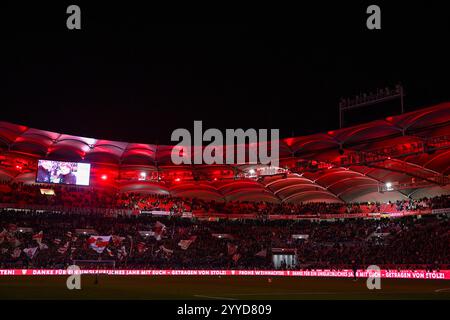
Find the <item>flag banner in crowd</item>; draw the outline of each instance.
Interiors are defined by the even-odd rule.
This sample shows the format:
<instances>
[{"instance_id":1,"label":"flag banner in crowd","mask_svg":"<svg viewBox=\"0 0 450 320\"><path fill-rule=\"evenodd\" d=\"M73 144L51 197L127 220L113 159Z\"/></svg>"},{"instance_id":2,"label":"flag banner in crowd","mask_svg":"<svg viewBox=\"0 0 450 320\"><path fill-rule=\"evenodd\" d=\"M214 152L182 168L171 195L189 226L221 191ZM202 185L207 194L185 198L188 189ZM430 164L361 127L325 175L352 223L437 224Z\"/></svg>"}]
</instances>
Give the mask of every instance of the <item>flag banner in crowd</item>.
<instances>
[{"instance_id":1,"label":"flag banner in crowd","mask_svg":"<svg viewBox=\"0 0 450 320\"><path fill-rule=\"evenodd\" d=\"M302 240L306 240L309 239L309 235L307 234L292 234L292 239Z\"/></svg>"},{"instance_id":2,"label":"flag banner in crowd","mask_svg":"<svg viewBox=\"0 0 450 320\"><path fill-rule=\"evenodd\" d=\"M195 242L196 238L197 238L196 236L192 236L190 239L184 240L180 240L178 244L178 247L179 245L181 249L186 250L187 250L192 243Z\"/></svg>"},{"instance_id":3,"label":"flag banner in crowd","mask_svg":"<svg viewBox=\"0 0 450 320\"><path fill-rule=\"evenodd\" d=\"M17 231L21 233L33 233L33 229L28 227L17 227Z\"/></svg>"},{"instance_id":4,"label":"flag banner in crowd","mask_svg":"<svg viewBox=\"0 0 450 320\"><path fill-rule=\"evenodd\" d=\"M97 231L93 229L75 229L75 233L79 235L98 235Z\"/></svg>"},{"instance_id":5,"label":"flag banner in crowd","mask_svg":"<svg viewBox=\"0 0 450 320\"><path fill-rule=\"evenodd\" d=\"M77 271L62 269L0 269L0 276L56 276L76 274L105 274L119 276L209 276L213 275L230 276L270 276L293 277L325 277L348 278L354 278L353 271L348 269L336 270L321 269L305 270L193 270L139 269L85 269ZM382 269L379 273L369 272L366 270L357 270L356 277L366 279L370 276L379 276L380 278L401 279L407 279L450 280L450 270L429 271L423 270L412 270L408 269L404 270L390 270ZM21 251L19 249L19 256Z\"/></svg>"},{"instance_id":6,"label":"flag banner in crowd","mask_svg":"<svg viewBox=\"0 0 450 320\"><path fill-rule=\"evenodd\" d=\"M117 252L117 256L119 260L123 260L127 255L127 252L125 246L122 246Z\"/></svg>"},{"instance_id":7,"label":"flag banner in crowd","mask_svg":"<svg viewBox=\"0 0 450 320\"><path fill-rule=\"evenodd\" d=\"M8 233L4 228L2 232L0 232L0 244L2 244L7 236L8 234Z\"/></svg>"},{"instance_id":8,"label":"flag banner in crowd","mask_svg":"<svg viewBox=\"0 0 450 320\"><path fill-rule=\"evenodd\" d=\"M67 237L71 238L72 236L72 232L70 231L69 230L66 234Z\"/></svg>"},{"instance_id":9,"label":"flag banner in crowd","mask_svg":"<svg viewBox=\"0 0 450 320\"><path fill-rule=\"evenodd\" d=\"M353 271L348 269L338 270L236 270L178 270L132 269L86 269L77 271L62 269L0 269L0 276L56 276L76 274L105 274L119 276L210 276L214 275L227 276L254 276L258 277L263 276L298 277L353 278ZM387 270L383 269L376 275L384 279L414 279L418 280L422 279L437 280L450 280L450 270L442 270L429 272L425 270ZM357 270L356 275L359 278L367 278L375 275L364 270ZM19 256L21 251L19 249Z\"/></svg>"},{"instance_id":10,"label":"flag banner in crowd","mask_svg":"<svg viewBox=\"0 0 450 320\"><path fill-rule=\"evenodd\" d=\"M39 242L39 248L40 250L44 250L48 249L48 245L46 245L46 244L41 242L40 244Z\"/></svg>"},{"instance_id":11,"label":"flag banner in crowd","mask_svg":"<svg viewBox=\"0 0 450 320\"><path fill-rule=\"evenodd\" d=\"M38 247L35 247L31 248L27 248L23 249L23 252L31 259L33 258L37 251Z\"/></svg>"},{"instance_id":12,"label":"flag banner in crowd","mask_svg":"<svg viewBox=\"0 0 450 320\"><path fill-rule=\"evenodd\" d=\"M160 248L165 254L173 254L173 250L167 248L163 245L161 245Z\"/></svg>"},{"instance_id":13,"label":"flag banner in crowd","mask_svg":"<svg viewBox=\"0 0 450 320\"><path fill-rule=\"evenodd\" d=\"M92 249L98 253L102 253L105 249L109 242L111 238L111 236L90 236L88 240L89 245L91 249Z\"/></svg>"},{"instance_id":14,"label":"flag banner in crowd","mask_svg":"<svg viewBox=\"0 0 450 320\"><path fill-rule=\"evenodd\" d=\"M154 228L159 230L166 229L166 226L162 223L159 221L157 221L154 226Z\"/></svg>"},{"instance_id":15,"label":"flag banner in crowd","mask_svg":"<svg viewBox=\"0 0 450 320\"><path fill-rule=\"evenodd\" d=\"M21 254L21 252L22 252L20 248L15 248L11 254L11 257L14 258L19 258Z\"/></svg>"},{"instance_id":16,"label":"flag banner in crowd","mask_svg":"<svg viewBox=\"0 0 450 320\"><path fill-rule=\"evenodd\" d=\"M236 263L237 263L241 256L241 255L237 253L233 255L232 260Z\"/></svg>"},{"instance_id":17,"label":"flag banner in crowd","mask_svg":"<svg viewBox=\"0 0 450 320\"><path fill-rule=\"evenodd\" d=\"M57 245L61 243L61 239L57 238L53 240L53 243Z\"/></svg>"},{"instance_id":18,"label":"flag banner in crowd","mask_svg":"<svg viewBox=\"0 0 450 320\"><path fill-rule=\"evenodd\" d=\"M112 252L113 251L108 248L106 248L106 250L109 256L112 257L114 256L114 253Z\"/></svg>"},{"instance_id":19,"label":"flag banner in crowd","mask_svg":"<svg viewBox=\"0 0 450 320\"><path fill-rule=\"evenodd\" d=\"M57 251L59 252L57 253L64 254L67 252L67 251L69 247L70 243L71 242L66 242L64 246L60 247Z\"/></svg>"},{"instance_id":20,"label":"flag banner in crowd","mask_svg":"<svg viewBox=\"0 0 450 320\"><path fill-rule=\"evenodd\" d=\"M234 244L228 243L227 242L227 247L228 255L234 255L237 251L238 246Z\"/></svg>"},{"instance_id":21,"label":"flag banner in crowd","mask_svg":"<svg viewBox=\"0 0 450 320\"><path fill-rule=\"evenodd\" d=\"M139 254L140 254L144 253L147 249L147 248L144 242L139 242L136 246Z\"/></svg>"},{"instance_id":22,"label":"flag banner in crowd","mask_svg":"<svg viewBox=\"0 0 450 320\"><path fill-rule=\"evenodd\" d=\"M116 235L112 235L112 239L113 245L117 247L121 245L122 241L125 240L125 237L118 236Z\"/></svg>"},{"instance_id":23,"label":"flag banner in crowd","mask_svg":"<svg viewBox=\"0 0 450 320\"><path fill-rule=\"evenodd\" d=\"M267 249L263 249L261 250L255 254L255 256L262 257L267 257Z\"/></svg>"},{"instance_id":24,"label":"flag banner in crowd","mask_svg":"<svg viewBox=\"0 0 450 320\"><path fill-rule=\"evenodd\" d=\"M9 249L7 248L1 248L0 251L1 254L4 254L8 253Z\"/></svg>"},{"instance_id":25,"label":"flag banner in crowd","mask_svg":"<svg viewBox=\"0 0 450 320\"><path fill-rule=\"evenodd\" d=\"M161 240L164 233L166 229L166 226L162 223L159 221L157 221L154 226L153 228L155 240L159 241Z\"/></svg>"},{"instance_id":26,"label":"flag banner in crowd","mask_svg":"<svg viewBox=\"0 0 450 320\"><path fill-rule=\"evenodd\" d=\"M17 231L17 225L13 224L9 224L8 227L8 232L13 233Z\"/></svg>"},{"instance_id":27,"label":"flag banner in crowd","mask_svg":"<svg viewBox=\"0 0 450 320\"><path fill-rule=\"evenodd\" d=\"M40 244L43 238L43 231L41 231L38 233L33 235L32 238L34 240L39 244Z\"/></svg>"}]
</instances>

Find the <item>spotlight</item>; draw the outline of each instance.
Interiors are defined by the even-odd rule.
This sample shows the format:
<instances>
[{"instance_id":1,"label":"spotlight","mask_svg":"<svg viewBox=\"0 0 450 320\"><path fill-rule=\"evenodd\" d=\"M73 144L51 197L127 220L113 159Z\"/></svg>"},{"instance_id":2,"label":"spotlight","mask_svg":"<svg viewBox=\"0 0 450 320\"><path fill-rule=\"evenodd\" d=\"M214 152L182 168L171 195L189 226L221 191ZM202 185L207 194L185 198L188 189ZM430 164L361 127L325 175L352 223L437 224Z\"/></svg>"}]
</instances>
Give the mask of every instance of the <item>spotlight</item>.
<instances>
[{"instance_id":1,"label":"spotlight","mask_svg":"<svg viewBox=\"0 0 450 320\"><path fill-rule=\"evenodd\" d=\"M141 172L140 175L139 180L145 180L146 178L146 173L145 172Z\"/></svg>"},{"instance_id":2,"label":"spotlight","mask_svg":"<svg viewBox=\"0 0 450 320\"><path fill-rule=\"evenodd\" d=\"M102 180L107 180L107 178L108 178L106 174L103 174L101 177Z\"/></svg>"}]
</instances>

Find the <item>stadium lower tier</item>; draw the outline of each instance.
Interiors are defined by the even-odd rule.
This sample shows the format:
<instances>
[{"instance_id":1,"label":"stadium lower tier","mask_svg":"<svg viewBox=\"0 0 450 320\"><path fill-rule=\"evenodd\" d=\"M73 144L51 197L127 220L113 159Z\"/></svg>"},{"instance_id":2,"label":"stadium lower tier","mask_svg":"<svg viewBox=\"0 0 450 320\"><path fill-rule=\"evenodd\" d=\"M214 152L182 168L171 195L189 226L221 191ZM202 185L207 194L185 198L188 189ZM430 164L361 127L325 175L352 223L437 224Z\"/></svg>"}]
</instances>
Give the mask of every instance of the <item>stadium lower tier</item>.
<instances>
[{"instance_id":1,"label":"stadium lower tier","mask_svg":"<svg viewBox=\"0 0 450 320\"><path fill-rule=\"evenodd\" d=\"M391 219L354 219L332 222L239 220L201 221L171 217L131 216L105 217L105 216L47 212L26 212L0 210L0 269L65 269L73 263L86 270L104 269L109 270L266 270L365 269L372 264L386 270L450 270L449 242L450 238L449 218L447 214Z\"/></svg>"}]
</instances>

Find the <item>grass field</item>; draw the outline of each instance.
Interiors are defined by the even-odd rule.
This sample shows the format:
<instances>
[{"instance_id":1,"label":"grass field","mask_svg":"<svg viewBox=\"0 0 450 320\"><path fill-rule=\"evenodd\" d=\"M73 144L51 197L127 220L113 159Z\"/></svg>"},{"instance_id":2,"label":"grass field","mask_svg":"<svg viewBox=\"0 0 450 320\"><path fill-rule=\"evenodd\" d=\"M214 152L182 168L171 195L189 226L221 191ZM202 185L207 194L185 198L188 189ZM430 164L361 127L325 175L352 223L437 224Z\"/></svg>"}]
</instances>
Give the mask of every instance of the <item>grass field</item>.
<instances>
[{"instance_id":1,"label":"grass field","mask_svg":"<svg viewBox=\"0 0 450 320\"><path fill-rule=\"evenodd\" d=\"M359 279L355 282L350 279L328 278L308 278L274 277L270 283L267 277L226 277L210 276L206 277L184 276L167 277L111 276L101 275L97 285L94 276L82 276L81 283L81 290L68 290L66 286L66 277L0 277L0 299L150 299L207 299L242 300L265 299L408 299L450 299L450 281L438 280L417 280L381 279L381 290L367 290L365 279Z\"/></svg>"}]
</instances>

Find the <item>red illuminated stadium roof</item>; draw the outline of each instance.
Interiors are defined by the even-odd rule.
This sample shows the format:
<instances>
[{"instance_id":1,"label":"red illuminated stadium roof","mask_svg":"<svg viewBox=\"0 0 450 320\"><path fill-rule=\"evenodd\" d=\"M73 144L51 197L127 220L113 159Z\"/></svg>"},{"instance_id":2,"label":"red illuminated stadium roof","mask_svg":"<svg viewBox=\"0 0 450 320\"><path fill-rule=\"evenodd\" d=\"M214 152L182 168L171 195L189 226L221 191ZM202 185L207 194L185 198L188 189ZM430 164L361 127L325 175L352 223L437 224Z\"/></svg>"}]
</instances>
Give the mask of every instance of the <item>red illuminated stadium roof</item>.
<instances>
[{"instance_id":1,"label":"red illuminated stadium roof","mask_svg":"<svg viewBox=\"0 0 450 320\"><path fill-rule=\"evenodd\" d=\"M243 180L209 181L193 181L167 186L157 183L138 181L121 183L120 187L125 191L134 190L143 190L190 197L198 196L219 200L234 200L299 201L358 201L390 199L410 196L417 197L448 193L448 185L440 180L448 178L450 167L450 151L447 147L450 134L450 103L444 103L435 106L347 128L307 136L284 139L280 141L280 166L292 168L292 164L299 159L335 163L328 170L305 171L298 174L292 173L284 177L273 177L260 181ZM61 160L82 161L106 165L113 171L128 167L164 170L181 170L170 162L172 146L121 142L81 137L31 128L6 122L0 122L0 148L10 153L35 157ZM397 148L405 148L405 153L378 162L336 165L343 156L350 158L353 153L364 152L378 153L382 149ZM422 188L412 188L383 194L378 192L379 185L388 182L399 184L409 183L415 179L427 181L432 185ZM429 152L408 152L418 144L431 145L437 147L442 140L442 145ZM250 166L227 166L239 171ZM194 170L191 165L182 170Z\"/></svg>"}]
</instances>

